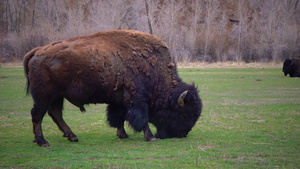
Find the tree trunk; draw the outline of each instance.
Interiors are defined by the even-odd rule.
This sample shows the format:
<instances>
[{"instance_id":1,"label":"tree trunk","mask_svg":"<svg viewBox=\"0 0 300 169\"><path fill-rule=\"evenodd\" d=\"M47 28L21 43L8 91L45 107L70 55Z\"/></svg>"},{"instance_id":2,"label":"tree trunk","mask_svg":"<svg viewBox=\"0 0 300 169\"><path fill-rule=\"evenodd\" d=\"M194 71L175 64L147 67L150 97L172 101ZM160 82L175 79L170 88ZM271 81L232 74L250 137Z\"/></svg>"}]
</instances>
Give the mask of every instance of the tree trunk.
<instances>
[{"instance_id":1,"label":"tree trunk","mask_svg":"<svg viewBox=\"0 0 300 169\"><path fill-rule=\"evenodd\" d=\"M34 0L34 6L32 16L31 29L32 31L34 28L35 14L36 4L36 0Z\"/></svg>"},{"instance_id":2,"label":"tree trunk","mask_svg":"<svg viewBox=\"0 0 300 169\"><path fill-rule=\"evenodd\" d=\"M153 31L150 19L149 12L148 4L147 0L145 0L145 4L147 17L148 21L149 33L152 34L153 34Z\"/></svg>"}]
</instances>

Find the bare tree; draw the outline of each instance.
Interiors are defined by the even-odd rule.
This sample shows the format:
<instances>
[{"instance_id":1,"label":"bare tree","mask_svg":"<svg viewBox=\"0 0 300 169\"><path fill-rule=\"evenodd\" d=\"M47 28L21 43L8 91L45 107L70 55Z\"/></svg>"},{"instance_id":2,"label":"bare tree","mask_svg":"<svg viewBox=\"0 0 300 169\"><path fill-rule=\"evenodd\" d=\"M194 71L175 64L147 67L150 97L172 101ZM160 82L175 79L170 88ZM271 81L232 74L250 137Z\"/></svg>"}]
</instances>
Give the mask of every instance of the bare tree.
<instances>
[{"instance_id":1,"label":"bare tree","mask_svg":"<svg viewBox=\"0 0 300 169\"><path fill-rule=\"evenodd\" d=\"M227 46L228 40L228 34L227 29L228 19L225 11L223 11L222 18L217 26L216 38L217 38L215 46L216 54L216 60L214 61L226 61L227 59L224 54L225 51Z\"/></svg>"},{"instance_id":2,"label":"bare tree","mask_svg":"<svg viewBox=\"0 0 300 169\"><path fill-rule=\"evenodd\" d=\"M147 18L147 21L149 29L149 33L152 34L153 34L153 32L150 18L149 12L149 8L147 0L145 0L145 6Z\"/></svg>"},{"instance_id":3,"label":"bare tree","mask_svg":"<svg viewBox=\"0 0 300 169\"><path fill-rule=\"evenodd\" d=\"M295 15L295 4L298 1L292 1L286 0L278 1L266 0L262 5L263 10L261 10L260 15L260 20L259 24L257 28L260 34L259 41L260 46L258 47L259 55L263 55L261 58L265 60L271 60L275 61L283 58L283 51L289 49L287 41L290 41L290 38L297 35L296 31L290 33L290 25L296 24L297 15Z\"/></svg>"},{"instance_id":4,"label":"bare tree","mask_svg":"<svg viewBox=\"0 0 300 169\"><path fill-rule=\"evenodd\" d=\"M204 53L203 60L206 61L211 61L211 56L209 56L209 52L211 47L212 32L212 27L214 26L215 22L216 19L220 11L219 10L220 5L218 0L208 0L204 2L204 6L203 8L205 12L205 34L204 32L205 40Z\"/></svg>"},{"instance_id":5,"label":"bare tree","mask_svg":"<svg viewBox=\"0 0 300 169\"><path fill-rule=\"evenodd\" d=\"M248 7L246 2L244 1L246 0L239 0L237 6L237 22L238 22L236 31L237 41L236 56L236 60L238 63L241 62L244 54L244 52L242 52L246 50L246 44L245 39L247 39L248 34L247 30L248 26L247 24L248 18L248 13L247 11Z\"/></svg>"},{"instance_id":6,"label":"bare tree","mask_svg":"<svg viewBox=\"0 0 300 169\"><path fill-rule=\"evenodd\" d=\"M34 4L32 11L32 16L31 29L32 31L34 28L35 16L36 4L36 0L33 0Z\"/></svg>"},{"instance_id":7,"label":"bare tree","mask_svg":"<svg viewBox=\"0 0 300 169\"><path fill-rule=\"evenodd\" d=\"M211 0L138 0L134 1L128 0L65 0L61 1L55 0L0 0L0 33L1 37L0 54L4 56L22 58L24 53L32 47L49 42L74 36L92 33L103 30L122 29L132 29L152 33L159 37L169 45L173 56L182 61L225 61L230 60L239 62L244 61L276 61L281 60L285 57L291 57L300 55L300 5L299 0L241 0L237 1Z\"/></svg>"}]
</instances>

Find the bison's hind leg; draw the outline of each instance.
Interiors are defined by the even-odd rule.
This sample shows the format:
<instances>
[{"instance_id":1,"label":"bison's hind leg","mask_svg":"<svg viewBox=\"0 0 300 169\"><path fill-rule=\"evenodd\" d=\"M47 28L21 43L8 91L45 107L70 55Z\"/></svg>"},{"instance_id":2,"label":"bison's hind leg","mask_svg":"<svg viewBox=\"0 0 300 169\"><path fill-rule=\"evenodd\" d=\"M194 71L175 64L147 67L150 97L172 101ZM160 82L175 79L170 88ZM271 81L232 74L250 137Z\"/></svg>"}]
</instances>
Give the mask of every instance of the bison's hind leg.
<instances>
[{"instance_id":1,"label":"bison's hind leg","mask_svg":"<svg viewBox=\"0 0 300 169\"><path fill-rule=\"evenodd\" d=\"M63 136L64 137L68 137L68 141L69 140L72 142L78 142L78 140L77 136L76 136L65 122L62 116L63 104L64 99L65 98L61 97L57 99L52 103L52 104L48 112L49 116L52 117L53 121L56 123L60 130L64 133Z\"/></svg>"},{"instance_id":2,"label":"bison's hind leg","mask_svg":"<svg viewBox=\"0 0 300 169\"><path fill-rule=\"evenodd\" d=\"M38 145L42 147L46 147L50 145L49 144L44 138L42 130L42 122L43 118L46 113L48 109L48 107L46 106L41 106L40 104L36 103L35 103L31 111L32 120L33 126L33 132L35 136L33 142L37 143Z\"/></svg>"},{"instance_id":3,"label":"bison's hind leg","mask_svg":"<svg viewBox=\"0 0 300 169\"><path fill-rule=\"evenodd\" d=\"M107 121L108 121L110 126L113 127L117 128L117 133L116 135L121 139L128 138L128 136L124 128L124 124L126 112L126 107L125 107L121 105L115 104L111 104L107 106Z\"/></svg>"}]
</instances>

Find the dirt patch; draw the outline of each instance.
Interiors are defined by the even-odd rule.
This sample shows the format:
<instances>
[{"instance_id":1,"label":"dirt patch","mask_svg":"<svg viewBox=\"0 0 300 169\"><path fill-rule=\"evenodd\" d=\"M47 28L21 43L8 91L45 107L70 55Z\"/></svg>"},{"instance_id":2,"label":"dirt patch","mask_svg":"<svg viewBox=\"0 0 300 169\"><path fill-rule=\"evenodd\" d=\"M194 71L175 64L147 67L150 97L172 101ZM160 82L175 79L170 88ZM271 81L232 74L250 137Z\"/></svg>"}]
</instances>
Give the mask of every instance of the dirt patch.
<instances>
[{"instance_id":1,"label":"dirt patch","mask_svg":"<svg viewBox=\"0 0 300 169\"><path fill-rule=\"evenodd\" d=\"M283 159L290 158L292 157L276 156L271 156L259 154L258 155L246 156L223 156L207 157L200 157L200 159L237 159L252 158L278 158Z\"/></svg>"},{"instance_id":2,"label":"dirt patch","mask_svg":"<svg viewBox=\"0 0 300 169\"><path fill-rule=\"evenodd\" d=\"M198 149L203 150L203 151L207 149L212 149L216 146L211 145L207 145L205 146L198 146Z\"/></svg>"},{"instance_id":3,"label":"dirt patch","mask_svg":"<svg viewBox=\"0 0 300 169\"><path fill-rule=\"evenodd\" d=\"M257 122L262 123L260 122L265 122L265 120L249 120L247 121L253 122Z\"/></svg>"},{"instance_id":4,"label":"dirt patch","mask_svg":"<svg viewBox=\"0 0 300 169\"><path fill-rule=\"evenodd\" d=\"M193 157L162 157L144 158L133 158L130 160L161 160L168 159L166 160L179 159L184 159L182 158L191 159L197 159L195 160L202 159L236 159L253 158L278 158L283 159L290 158L292 157L276 156L271 156L259 154L258 155L246 156L221 156L203 157L199 156ZM118 159L125 160L125 158L118 157L114 158L108 157L94 157L92 158L88 158L86 159L93 160L111 159Z\"/></svg>"}]
</instances>

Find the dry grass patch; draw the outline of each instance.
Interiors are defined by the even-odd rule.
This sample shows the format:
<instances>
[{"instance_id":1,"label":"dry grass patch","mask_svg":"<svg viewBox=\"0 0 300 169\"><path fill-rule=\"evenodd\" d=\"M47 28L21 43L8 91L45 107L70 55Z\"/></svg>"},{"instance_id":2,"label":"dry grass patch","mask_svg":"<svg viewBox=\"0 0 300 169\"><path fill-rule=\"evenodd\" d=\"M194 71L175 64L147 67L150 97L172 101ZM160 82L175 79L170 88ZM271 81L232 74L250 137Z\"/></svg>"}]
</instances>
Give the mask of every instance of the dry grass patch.
<instances>
[{"instance_id":1,"label":"dry grass patch","mask_svg":"<svg viewBox=\"0 0 300 169\"><path fill-rule=\"evenodd\" d=\"M257 62L250 63L240 62L241 63L233 62L217 62L213 63L201 62L194 62L190 63L184 62L181 62L177 63L178 68L282 68L283 63L265 62L267 63Z\"/></svg>"},{"instance_id":2,"label":"dry grass patch","mask_svg":"<svg viewBox=\"0 0 300 169\"><path fill-rule=\"evenodd\" d=\"M267 63L259 62L248 63L242 62L239 63L235 62L217 62L213 63L201 62L178 62L177 64L178 68L220 68L282 68L283 63L265 62ZM22 67L24 63L20 62L15 62L13 63L0 63L0 67Z\"/></svg>"},{"instance_id":3,"label":"dry grass patch","mask_svg":"<svg viewBox=\"0 0 300 169\"><path fill-rule=\"evenodd\" d=\"M16 68L23 67L23 63L21 62L14 62L10 63L0 63L0 67L4 67L5 69L5 67Z\"/></svg>"},{"instance_id":4,"label":"dry grass patch","mask_svg":"<svg viewBox=\"0 0 300 169\"><path fill-rule=\"evenodd\" d=\"M300 104L300 100L299 102L298 98L264 98L249 98L244 100L239 98L237 99L227 99L220 102L219 104L224 105L259 105L274 104L285 103L289 103Z\"/></svg>"}]
</instances>

